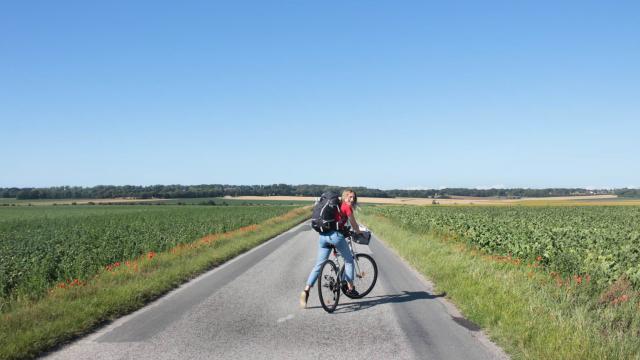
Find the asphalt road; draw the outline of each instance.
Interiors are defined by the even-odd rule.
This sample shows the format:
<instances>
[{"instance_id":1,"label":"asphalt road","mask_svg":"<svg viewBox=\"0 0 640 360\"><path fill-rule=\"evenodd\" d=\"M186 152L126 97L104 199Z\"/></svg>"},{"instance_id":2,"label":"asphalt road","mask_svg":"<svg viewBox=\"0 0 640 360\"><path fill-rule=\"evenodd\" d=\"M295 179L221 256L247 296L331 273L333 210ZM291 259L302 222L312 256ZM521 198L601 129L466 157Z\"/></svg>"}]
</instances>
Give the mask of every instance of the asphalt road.
<instances>
[{"instance_id":1,"label":"asphalt road","mask_svg":"<svg viewBox=\"0 0 640 360\"><path fill-rule=\"evenodd\" d=\"M431 284L410 268L374 236L369 247L359 246L358 251L372 253L379 267L378 284L368 296L357 301L341 296L337 310L330 315L320 307L316 286L312 289L308 309L298 308L298 296L315 261L317 234L305 223L287 232L184 285L139 311L119 319L95 332L46 356L52 359L269 359L497 359L508 358L498 347L491 343L477 327L462 317L443 295L433 293Z\"/></svg>"}]
</instances>

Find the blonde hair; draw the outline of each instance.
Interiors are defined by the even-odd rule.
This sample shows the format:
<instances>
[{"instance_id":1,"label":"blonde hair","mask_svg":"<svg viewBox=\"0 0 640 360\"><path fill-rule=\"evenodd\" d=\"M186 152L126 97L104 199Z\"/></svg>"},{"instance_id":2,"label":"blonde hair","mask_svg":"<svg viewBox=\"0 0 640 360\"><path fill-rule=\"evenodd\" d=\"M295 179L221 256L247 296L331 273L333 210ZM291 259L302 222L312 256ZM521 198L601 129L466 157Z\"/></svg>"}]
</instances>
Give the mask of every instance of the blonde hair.
<instances>
[{"instance_id":1,"label":"blonde hair","mask_svg":"<svg viewBox=\"0 0 640 360\"><path fill-rule=\"evenodd\" d=\"M342 193L342 195L341 200L344 201L349 194L353 194L354 198L353 202L352 203L352 208L358 207L357 206L357 194L351 189L345 189Z\"/></svg>"}]
</instances>

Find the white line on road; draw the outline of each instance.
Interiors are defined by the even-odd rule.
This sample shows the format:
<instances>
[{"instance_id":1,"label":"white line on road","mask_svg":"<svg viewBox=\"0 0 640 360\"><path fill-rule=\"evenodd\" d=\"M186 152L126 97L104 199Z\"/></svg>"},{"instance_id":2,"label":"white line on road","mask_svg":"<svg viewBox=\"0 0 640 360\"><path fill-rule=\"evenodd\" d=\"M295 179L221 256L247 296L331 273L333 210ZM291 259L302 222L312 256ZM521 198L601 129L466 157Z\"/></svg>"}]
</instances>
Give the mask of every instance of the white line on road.
<instances>
[{"instance_id":1,"label":"white line on road","mask_svg":"<svg viewBox=\"0 0 640 360\"><path fill-rule=\"evenodd\" d=\"M280 323L284 322L288 320L292 320L294 317L294 315L292 314L290 314L285 317L281 318L278 319L277 322Z\"/></svg>"}]
</instances>

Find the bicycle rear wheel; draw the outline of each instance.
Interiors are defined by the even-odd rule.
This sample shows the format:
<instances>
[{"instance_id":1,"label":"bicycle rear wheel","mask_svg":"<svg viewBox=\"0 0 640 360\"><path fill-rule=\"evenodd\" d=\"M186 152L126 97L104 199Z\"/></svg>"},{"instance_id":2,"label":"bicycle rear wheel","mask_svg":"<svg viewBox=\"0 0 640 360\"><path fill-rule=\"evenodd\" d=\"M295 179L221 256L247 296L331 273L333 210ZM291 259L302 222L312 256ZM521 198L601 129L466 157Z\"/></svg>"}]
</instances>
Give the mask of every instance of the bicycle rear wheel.
<instances>
[{"instance_id":1,"label":"bicycle rear wheel","mask_svg":"<svg viewBox=\"0 0 640 360\"><path fill-rule=\"evenodd\" d=\"M353 284L355 289L359 294L356 296L349 295L346 291L347 289L346 285L342 285L342 291L348 298L357 299L366 296L374 287L376 283L378 274L377 264L372 257L366 254L357 254L354 260L354 279Z\"/></svg>"},{"instance_id":2,"label":"bicycle rear wheel","mask_svg":"<svg viewBox=\"0 0 640 360\"><path fill-rule=\"evenodd\" d=\"M318 293L320 302L324 310L331 313L336 309L339 300L340 292L338 268L332 260L327 260L322 264L318 279Z\"/></svg>"}]
</instances>

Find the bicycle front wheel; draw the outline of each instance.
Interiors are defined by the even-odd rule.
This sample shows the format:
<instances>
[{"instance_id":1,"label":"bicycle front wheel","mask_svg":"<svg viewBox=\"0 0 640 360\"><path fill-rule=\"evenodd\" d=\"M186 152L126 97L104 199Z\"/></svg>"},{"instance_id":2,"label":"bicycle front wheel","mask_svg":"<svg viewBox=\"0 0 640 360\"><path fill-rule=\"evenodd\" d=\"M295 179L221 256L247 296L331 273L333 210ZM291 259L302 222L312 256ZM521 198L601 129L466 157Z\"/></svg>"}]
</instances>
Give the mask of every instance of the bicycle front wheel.
<instances>
[{"instance_id":1,"label":"bicycle front wheel","mask_svg":"<svg viewBox=\"0 0 640 360\"><path fill-rule=\"evenodd\" d=\"M369 294L376 284L378 273L377 265L373 258L367 254L357 254L354 260L354 279L353 284L355 289L359 294L356 296L349 295L346 291L347 290L346 285L342 287L343 293L348 297L354 299L361 298Z\"/></svg>"},{"instance_id":2,"label":"bicycle front wheel","mask_svg":"<svg viewBox=\"0 0 640 360\"><path fill-rule=\"evenodd\" d=\"M336 309L339 300L340 292L340 284L338 270L334 262L330 260L326 260L322 265L318 278L318 293L320 302L324 310L331 313Z\"/></svg>"}]
</instances>

